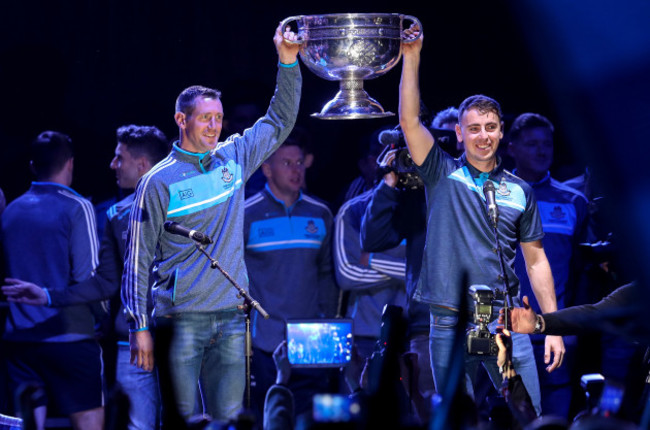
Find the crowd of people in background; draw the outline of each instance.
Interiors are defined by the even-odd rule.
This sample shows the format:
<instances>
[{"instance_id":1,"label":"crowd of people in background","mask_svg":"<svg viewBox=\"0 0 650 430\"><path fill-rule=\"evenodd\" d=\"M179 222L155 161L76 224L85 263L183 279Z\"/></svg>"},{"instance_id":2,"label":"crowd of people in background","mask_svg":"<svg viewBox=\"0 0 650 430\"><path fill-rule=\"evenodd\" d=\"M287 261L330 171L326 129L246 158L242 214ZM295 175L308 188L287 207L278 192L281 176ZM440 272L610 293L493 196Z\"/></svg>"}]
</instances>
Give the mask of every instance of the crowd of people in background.
<instances>
[{"instance_id":1,"label":"crowd of people in background","mask_svg":"<svg viewBox=\"0 0 650 430\"><path fill-rule=\"evenodd\" d=\"M563 182L551 176L555 127L542 113L522 113L506 125L499 103L481 94L430 115L423 108L416 75L422 39L405 47L400 98L400 124L377 129L360 143L359 176L330 203L310 194L305 173L315 158L305 143L306 130L294 127L299 105L301 80L296 47L283 41L295 36L278 28L274 38L279 60L276 91L267 111L223 141L219 140L224 116L219 91L199 86L187 87L175 102L179 139L169 139L155 126L125 125L116 130L115 158L106 161L115 172L121 198L117 202L93 204L73 190L74 142L62 131L44 131L32 141L32 168L35 179L28 192L8 203L0 190L3 288L0 413L21 417L24 428L48 428L56 417L65 417L74 429L212 428L219 423L269 430L334 426L349 428L588 428L604 420L621 429L648 421L647 393L648 359L640 358L647 345L618 331L625 312L633 312L633 281L619 270L612 229L598 218L599 200L586 175ZM291 368L285 331L288 320L352 319L354 342L348 365L319 368ZM465 345L465 331L477 309L466 291L477 284L505 294L491 302L489 326L496 350L472 354ZM232 283L246 287L268 316L244 302ZM486 207L487 184L492 186L496 209ZM168 220L188 228L184 236L169 230ZM509 330L497 330L499 309ZM325 417L323 411L336 407L345 413ZM19 424L7 417L0 427ZM196 240L194 229L209 239ZM508 317L501 308L515 306Z\"/></svg>"}]
</instances>

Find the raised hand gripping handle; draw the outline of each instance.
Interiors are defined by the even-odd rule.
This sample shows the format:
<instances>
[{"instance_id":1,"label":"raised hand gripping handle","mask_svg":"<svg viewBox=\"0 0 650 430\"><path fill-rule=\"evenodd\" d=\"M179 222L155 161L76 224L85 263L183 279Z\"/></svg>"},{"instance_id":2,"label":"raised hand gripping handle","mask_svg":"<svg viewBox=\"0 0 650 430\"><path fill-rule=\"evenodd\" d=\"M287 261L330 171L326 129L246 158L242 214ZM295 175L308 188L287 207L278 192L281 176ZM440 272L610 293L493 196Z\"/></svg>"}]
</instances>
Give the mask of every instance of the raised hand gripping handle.
<instances>
[{"instance_id":1,"label":"raised hand gripping handle","mask_svg":"<svg viewBox=\"0 0 650 430\"><path fill-rule=\"evenodd\" d=\"M415 41L421 37L423 33L423 30L422 25L418 18L415 17L410 15L401 15L402 25L402 30L401 28L402 34L404 30L404 20L408 20L413 22L414 24L418 26L419 30L417 36L413 38L407 37L403 34L402 35L402 41L405 43L411 43Z\"/></svg>"},{"instance_id":2,"label":"raised hand gripping handle","mask_svg":"<svg viewBox=\"0 0 650 430\"><path fill-rule=\"evenodd\" d=\"M301 35L299 33L296 40L291 40L284 37L284 34L287 28L289 23L300 20L303 16L291 16L286 18L282 21L280 25L282 30L281 29L283 36L285 42L292 44L300 45L304 43L304 41Z\"/></svg>"}]
</instances>

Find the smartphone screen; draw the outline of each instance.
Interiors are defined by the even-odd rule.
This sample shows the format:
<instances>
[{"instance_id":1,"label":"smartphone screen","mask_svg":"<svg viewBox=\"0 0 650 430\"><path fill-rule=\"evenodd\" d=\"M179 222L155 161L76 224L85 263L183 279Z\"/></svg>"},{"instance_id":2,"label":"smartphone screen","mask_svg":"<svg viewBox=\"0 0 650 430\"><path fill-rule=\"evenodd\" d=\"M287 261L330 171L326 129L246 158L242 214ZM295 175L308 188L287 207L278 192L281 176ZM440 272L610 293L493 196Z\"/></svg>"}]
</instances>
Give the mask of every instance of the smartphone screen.
<instances>
[{"instance_id":1,"label":"smartphone screen","mask_svg":"<svg viewBox=\"0 0 650 430\"><path fill-rule=\"evenodd\" d=\"M292 366L297 367L341 367L350 363L353 340L352 319L324 319L320 320L291 320L286 323L286 336L288 348L288 359Z\"/></svg>"}]
</instances>

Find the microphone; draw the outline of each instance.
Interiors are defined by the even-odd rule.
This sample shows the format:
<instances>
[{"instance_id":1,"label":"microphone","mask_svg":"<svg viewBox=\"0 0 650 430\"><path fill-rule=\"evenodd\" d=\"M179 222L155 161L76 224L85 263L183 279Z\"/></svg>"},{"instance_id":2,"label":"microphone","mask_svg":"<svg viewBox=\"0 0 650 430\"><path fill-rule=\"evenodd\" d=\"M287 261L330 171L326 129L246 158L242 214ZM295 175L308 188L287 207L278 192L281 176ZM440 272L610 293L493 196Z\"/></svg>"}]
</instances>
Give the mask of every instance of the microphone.
<instances>
[{"instance_id":1,"label":"microphone","mask_svg":"<svg viewBox=\"0 0 650 430\"><path fill-rule=\"evenodd\" d=\"M206 235L198 231L189 229L181 225L176 222L170 221L166 221L164 224L164 228L167 232L189 238L203 245L208 245L214 242Z\"/></svg>"},{"instance_id":2,"label":"microphone","mask_svg":"<svg viewBox=\"0 0 650 430\"><path fill-rule=\"evenodd\" d=\"M488 214L495 228L497 226L498 216L498 209L496 204L495 195L495 189L494 185L490 180L486 180L483 187L483 191L485 195L486 199Z\"/></svg>"}]
</instances>

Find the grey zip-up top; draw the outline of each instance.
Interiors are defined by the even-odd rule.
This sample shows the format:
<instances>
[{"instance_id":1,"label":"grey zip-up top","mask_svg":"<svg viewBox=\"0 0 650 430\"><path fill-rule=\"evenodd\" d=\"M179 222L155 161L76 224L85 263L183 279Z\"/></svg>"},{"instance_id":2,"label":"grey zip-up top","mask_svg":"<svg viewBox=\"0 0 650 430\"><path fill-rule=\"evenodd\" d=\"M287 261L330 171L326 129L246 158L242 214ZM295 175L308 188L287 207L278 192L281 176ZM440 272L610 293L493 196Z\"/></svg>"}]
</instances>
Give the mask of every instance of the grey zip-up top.
<instances>
[{"instance_id":1,"label":"grey zip-up top","mask_svg":"<svg viewBox=\"0 0 650 430\"><path fill-rule=\"evenodd\" d=\"M264 160L275 151L291 132L297 117L302 79L298 65L291 67L279 67L276 90L266 114L241 135L235 134L209 152L200 154L184 151L175 143L169 156L152 168L138 183L129 223L124 273L122 280L122 297L131 329L136 330L148 327L147 302L150 268L153 280L154 316L161 316L189 312L210 312L231 309L242 303L235 289L219 270L211 269L209 260L193 245L193 240L166 232L162 226L166 220L174 221L185 227L203 232L214 241L204 249L244 288L249 288L244 256L243 228L244 208L244 184Z\"/></svg>"}]
</instances>

